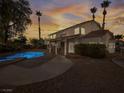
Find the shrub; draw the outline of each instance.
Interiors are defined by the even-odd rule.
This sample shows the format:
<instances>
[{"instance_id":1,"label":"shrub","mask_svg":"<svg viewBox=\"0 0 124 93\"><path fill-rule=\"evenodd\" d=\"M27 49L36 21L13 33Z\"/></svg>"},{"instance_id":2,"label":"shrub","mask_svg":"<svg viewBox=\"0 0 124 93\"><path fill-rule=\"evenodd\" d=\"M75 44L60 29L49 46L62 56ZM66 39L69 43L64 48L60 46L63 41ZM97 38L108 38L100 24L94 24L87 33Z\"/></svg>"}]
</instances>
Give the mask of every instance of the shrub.
<instances>
[{"instance_id":1,"label":"shrub","mask_svg":"<svg viewBox=\"0 0 124 93\"><path fill-rule=\"evenodd\" d=\"M0 45L0 52L10 52L16 50L12 47L4 45Z\"/></svg>"},{"instance_id":2,"label":"shrub","mask_svg":"<svg viewBox=\"0 0 124 93\"><path fill-rule=\"evenodd\" d=\"M101 58L105 57L106 53L106 49L105 45L101 44L77 44L79 45L75 45L75 53L83 56L87 56L95 58Z\"/></svg>"},{"instance_id":3,"label":"shrub","mask_svg":"<svg viewBox=\"0 0 124 93\"><path fill-rule=\"evenodd\" d=\"M22 47L25 49L31 49L32 47L32 45L28 44L27 44Z\"/></svg>"},{"instance_id":4,"label":"shrub","mask_svg":"<svg viewBox=\"0 0 124 93\"><path fill-rule=\"evenodd\" d=\"M32 46L36 48L43 48L44 46L44 40L43 39L39 40L40 39L31 39L30 41Z\"/></svg>"}]
</instances>

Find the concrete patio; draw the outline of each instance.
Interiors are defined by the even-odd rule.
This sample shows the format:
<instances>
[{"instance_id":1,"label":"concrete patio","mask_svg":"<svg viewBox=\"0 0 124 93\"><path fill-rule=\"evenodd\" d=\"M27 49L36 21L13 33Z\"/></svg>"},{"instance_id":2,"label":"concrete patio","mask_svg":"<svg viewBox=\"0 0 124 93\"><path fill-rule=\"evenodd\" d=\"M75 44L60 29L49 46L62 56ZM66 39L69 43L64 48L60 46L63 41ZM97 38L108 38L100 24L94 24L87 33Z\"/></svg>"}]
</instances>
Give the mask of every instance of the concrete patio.
<instances>
[{"instance_id":1,"label":"concrete patio","mask_svg":"<svg viewBox=\"0 0 124 93\"><path fill-rule=\"evenodd\" d=\"M68 70L68 69L72 67L73 63L68 59L64 58L66 57L61 56L57 56L51 60L50 61L43 64L37 67L31 68L25 68L18 65L13 64L5 67L4 68L0 68L0 86L4 86L8 85L13 86L17 86L21 85L30 84L43 81L51 79L57 77L57 76L62 74ZM36 61L38 60L34 60L34 64L35 62Z\"/></svg>"},{"instance_id":2,"label":"concrete patio","mask_svg":"<svg viewBox=\"0 0 124 93\"><path fill-rule=\"evenodd\" d=\"M107 58L103 59L94 59L86 57L68 57L74 64L72 68L67 71L63 74L53 79L48 80L48 81L36 83L34 84L25 85L23 86L13 87L10 89L13 89L13 93L124 93L124 70L122 67L118 66L111 61L111 60Z\"/></svg>"},{"instance_id":3,"label":"concrete patio","mask_svg":"<svg viewBox=\"0 0 124 93\"><path fill-rule=\"evenodd\" d=\"M112 59L113 62L119 66L124 68L124 58L116 58Z\"/></svg>"}]
</instances>

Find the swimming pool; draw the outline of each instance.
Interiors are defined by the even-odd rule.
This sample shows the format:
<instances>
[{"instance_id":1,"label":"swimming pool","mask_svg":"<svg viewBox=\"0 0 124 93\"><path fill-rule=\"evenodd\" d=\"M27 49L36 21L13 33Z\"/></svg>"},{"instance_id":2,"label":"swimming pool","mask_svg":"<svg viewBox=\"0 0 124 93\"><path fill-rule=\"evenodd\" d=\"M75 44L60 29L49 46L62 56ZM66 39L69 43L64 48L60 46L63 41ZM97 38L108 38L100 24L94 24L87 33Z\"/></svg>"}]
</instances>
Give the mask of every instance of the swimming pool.
<instances>
[{"instance_id":1,"label":"swimming pool","mask_svg":"<svg viewBox=\"0 0 124 93\"><path fill-rule=\"evenodd\" d=\"M19 53L13 54L8 56L2 57L0 57L0 62L9 61L14 60L18 58L24 58L28 59L35 58L39 57L44 56L44 52L21 52Z\"/></svg>"}]
</instances>

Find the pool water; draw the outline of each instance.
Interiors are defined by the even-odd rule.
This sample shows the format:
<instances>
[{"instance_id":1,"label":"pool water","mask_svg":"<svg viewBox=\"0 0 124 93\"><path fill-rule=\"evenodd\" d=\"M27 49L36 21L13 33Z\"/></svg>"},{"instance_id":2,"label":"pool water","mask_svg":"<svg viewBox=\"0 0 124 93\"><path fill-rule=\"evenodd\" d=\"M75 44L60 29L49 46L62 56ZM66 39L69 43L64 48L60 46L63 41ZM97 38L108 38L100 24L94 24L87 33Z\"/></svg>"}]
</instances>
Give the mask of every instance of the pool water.
<instances>
[{"instance_id":1,"label":"pool water","mask_svg":"<svg viewBox=\"0 0 124 93\"><path fill-rule=\"evenodd\" d=\"M3 57L0 57L0 62L9 61L14 60L18 58L24 58L28 59L35 58L39 57L44 56L44 52L21 52L19 53L18 53L11 55Z\"/></svg>"}]
</instances>

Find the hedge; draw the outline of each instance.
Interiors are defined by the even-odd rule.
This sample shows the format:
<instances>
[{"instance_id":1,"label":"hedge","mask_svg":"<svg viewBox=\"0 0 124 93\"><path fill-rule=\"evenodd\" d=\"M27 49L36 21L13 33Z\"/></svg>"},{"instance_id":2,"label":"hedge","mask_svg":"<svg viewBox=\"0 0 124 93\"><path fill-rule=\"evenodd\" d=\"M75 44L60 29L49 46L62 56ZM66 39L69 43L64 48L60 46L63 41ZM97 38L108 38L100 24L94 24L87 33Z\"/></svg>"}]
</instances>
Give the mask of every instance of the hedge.
<instances>
[{"instance_id":1,"label":"hedge","mask_svg":"<svg viewBox=\"0 0 124 93\"><path fill-rule=\"evenodd\" d=\"M79 45L75 45L75 53L79 55L92 57L95 58L104 58L106 55L106 49L105 45L101 44L77 44Z\"/></svg>"},{"instance_id":2,"label":"hedge","mask_svg":"<svg viewBox=\"0 0 124 93\"><path fill-rule=\"evenodd\" d=\"M13 51L13 48L8 48L10 47L0 45L0 52L6 52Z\"/></svg>"}]
</instances>

